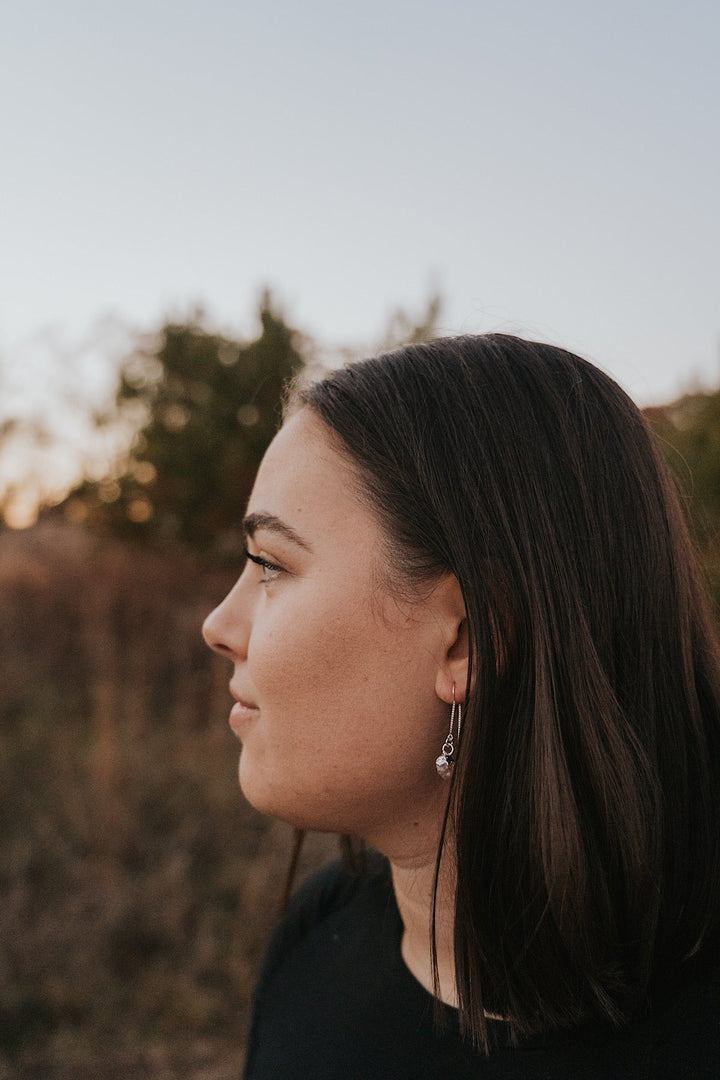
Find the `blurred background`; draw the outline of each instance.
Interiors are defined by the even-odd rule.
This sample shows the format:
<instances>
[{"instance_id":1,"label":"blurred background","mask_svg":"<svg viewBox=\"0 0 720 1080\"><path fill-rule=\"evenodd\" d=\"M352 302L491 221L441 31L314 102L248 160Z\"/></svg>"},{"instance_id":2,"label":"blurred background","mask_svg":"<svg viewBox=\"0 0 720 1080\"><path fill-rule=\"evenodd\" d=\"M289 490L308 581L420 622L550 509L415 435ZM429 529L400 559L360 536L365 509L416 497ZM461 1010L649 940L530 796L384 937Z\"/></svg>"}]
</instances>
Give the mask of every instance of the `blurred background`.
<instances>
[{"instance_id":1,"label":"blurred background","mask_svg":"<svg viewBox=\"0 0 720 1080\"><path fill-rule=\"evenodd\" d=\"M105 1080L238 1077L242 1066L252 985L277 913L292 837L248 808L237 789L237 745L227 729L229 670L200 642L200 624L242 568L238 526L258 462L278 423L282 382L394 344L449 333L499 330L547 340L579 352L613 375L645 410L669 455L716 601L720 601L720 145L718 137L720 10L714 2L466 2L267 3L31 0L5 7L0 32L0 909L0 1079ZM332 839L317 837L307 846L302 873L335 852Z\"/></svg>"}]
</instances>

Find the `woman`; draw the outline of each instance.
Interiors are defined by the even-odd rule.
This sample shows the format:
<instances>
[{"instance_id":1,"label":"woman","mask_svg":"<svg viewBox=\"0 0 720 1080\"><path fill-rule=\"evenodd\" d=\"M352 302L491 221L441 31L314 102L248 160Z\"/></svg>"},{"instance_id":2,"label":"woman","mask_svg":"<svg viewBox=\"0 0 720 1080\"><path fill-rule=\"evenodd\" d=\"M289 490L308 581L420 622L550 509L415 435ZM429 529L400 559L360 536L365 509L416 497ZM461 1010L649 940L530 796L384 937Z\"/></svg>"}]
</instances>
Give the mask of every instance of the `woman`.
<instances>
[{"instance_id":1,"label":"woman","mask_svg":"<svg viewBox=\"0 0 720 1080\"><path fill-rule=\"evenodd\" d=\"M361 874L334 865L303 886L274 939L258 989L247 1071L250 1080L303 1078L630 1077L720 1077L720 809L720 684L718 646L678 503L659 452L638 410L609 378L571 353L500 334L413 345L339 371L291 397L286 420L261 464L245 521L249 560L236 586L205 623L206 641L233 662L231 726L242 742L240 784L251 804L302 829L334 830L360 839L374 852Z\"/></svg>"}]
</instances>

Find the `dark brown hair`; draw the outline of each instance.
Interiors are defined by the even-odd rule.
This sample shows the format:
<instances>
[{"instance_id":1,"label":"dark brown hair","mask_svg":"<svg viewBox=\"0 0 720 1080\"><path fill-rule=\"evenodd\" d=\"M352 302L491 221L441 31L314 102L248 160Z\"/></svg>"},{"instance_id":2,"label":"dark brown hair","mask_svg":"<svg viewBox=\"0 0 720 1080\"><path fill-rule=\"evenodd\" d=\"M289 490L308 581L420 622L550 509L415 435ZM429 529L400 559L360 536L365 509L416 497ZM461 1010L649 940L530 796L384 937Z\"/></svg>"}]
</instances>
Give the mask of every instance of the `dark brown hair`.
<instances>
[{"instance_id":1,"label":"dark brown hair","mask_svg":"<svg viewBox=\"0 0 720 1080\"><path fill-rule=\"evenodd\" d=\"M643 1009L654 987L705 945L717 942L720 905L720 684L717 641L701 578L667 469L641 413L613 381L587 362L555 347L498 334L449 338L403 348L332 373L296 396L339 436L389 537L393 559L411 586L450 571L464 594L472 656L461 742L449 800L457 864L455 960L462 1027L477 1045L487 1047L487 1012L507 1017L516 1037L600 1016L619 1023Z\"/></svg>"}]
</instances>

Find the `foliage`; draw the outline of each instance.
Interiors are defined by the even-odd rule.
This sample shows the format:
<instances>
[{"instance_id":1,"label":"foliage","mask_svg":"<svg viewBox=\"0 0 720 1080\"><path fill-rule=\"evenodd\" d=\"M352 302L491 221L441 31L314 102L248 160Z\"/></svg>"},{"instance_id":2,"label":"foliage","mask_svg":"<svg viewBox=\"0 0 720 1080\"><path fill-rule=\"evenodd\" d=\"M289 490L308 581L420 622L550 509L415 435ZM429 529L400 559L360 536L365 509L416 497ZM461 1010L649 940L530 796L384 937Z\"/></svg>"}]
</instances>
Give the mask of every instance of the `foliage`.
<instances>
[{"instance_id":1,"label":"foliage","mask_svg":"<svg viewBox=\"0 0 720 1080\"><path fill-rule=\"evenodd\" d=\"M422 311L414 316L402 307L395 308L390 315L385 331L379 342L378 351L385 351L404 344L416 344L432 340L440 335L440 319L443 311L444 301L441 293L435 289L429 296Z\"/></svg>"},{"instance_id":2,"label":"foliage","mask_svg":"<svg viewBox=\"0 0 720 1080\"><path fill-rule=\"evenodd\" d=\"M701 553L716 600L720 605L720 389L715 391L687 394L669 406L647 409L646 415L661 441L677 480L689 523Z\"/></svg>"},{"instance_id":3,"label":"foliage","mask_svg":"<svg viewBox=\"0 0 720 1080\"><path fill-rule=\"evenodd\" d=\"M128 456L117 463L115 475L82 483L67 500L71 518L88 517L92 525L125 537L179 542L191 549L237 552L240 538L238 528L260 458L278 427L283 386L303 365L298 333L288 326L266 293L258 311L262 331L256 340L244 344L205 329L200 320L185 324L166 323L150 349L136 351L122 365L117 393L119 418L139 417L139 428Z\"/></svg>"}]
</instances>

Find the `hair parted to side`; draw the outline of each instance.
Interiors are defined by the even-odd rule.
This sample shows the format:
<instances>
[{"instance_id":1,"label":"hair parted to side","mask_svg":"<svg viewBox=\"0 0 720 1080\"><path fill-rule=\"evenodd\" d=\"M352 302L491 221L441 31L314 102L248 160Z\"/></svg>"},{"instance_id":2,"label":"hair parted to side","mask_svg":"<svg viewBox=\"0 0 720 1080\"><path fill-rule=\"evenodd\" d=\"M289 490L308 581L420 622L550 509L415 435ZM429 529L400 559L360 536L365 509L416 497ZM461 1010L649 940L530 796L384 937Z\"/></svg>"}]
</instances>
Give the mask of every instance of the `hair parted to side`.
<instances>
[{"instance_id":1,"label":"hair parted to side","mask_svg":"<svg viewBox=\"0 0 720 1080\"><path fill-rule=\"evenodd\" d=\"M461 1024L476 1045L488 1048L486 1012L506 1016L516 1037L601 1016L619 1024L643 1009L651 991L704 945L717 943L720 911L720 678L717 641L698 566L664 461L639 410L615 383L591 364L561 349L500 334L449 338L403 348L331 373L293 399L312 410L335 432L358 471L362 490L385 526L394 576L402 571L409 587L450 571L457 577L464 595L472 654L460 745L451 791L449 842L457 847L455 957Z\"/></svg>"}]
</instances>

